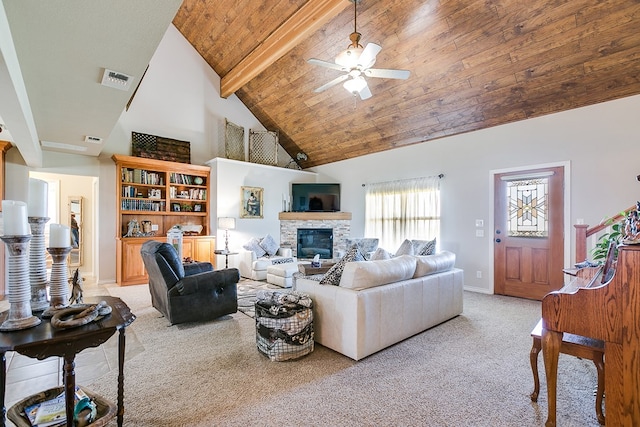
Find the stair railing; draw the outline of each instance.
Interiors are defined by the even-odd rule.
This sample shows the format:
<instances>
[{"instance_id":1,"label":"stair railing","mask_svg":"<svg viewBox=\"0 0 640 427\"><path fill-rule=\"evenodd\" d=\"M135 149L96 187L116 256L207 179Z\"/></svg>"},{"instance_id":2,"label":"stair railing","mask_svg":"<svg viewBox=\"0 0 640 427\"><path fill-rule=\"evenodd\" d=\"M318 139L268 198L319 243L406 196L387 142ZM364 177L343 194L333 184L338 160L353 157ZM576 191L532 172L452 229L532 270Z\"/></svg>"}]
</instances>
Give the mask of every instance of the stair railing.
<instances>
[{"instance_id":1,"label":"stair railing","mask_svg":"<svg viewBox=\"0 0 640 427\"><path fill-rule=\"evenodd\" d=\"M612 225L625 220L629 211L636 210L637 206L633 205L622 212L616 215L604 220L599 224L593 227L589 228L589 226L585 224L575 224L574 227L576 231L575 261L576 263L584 261L587 259L587 242L590 237L594 237L600 232L612 226Z\"/></svg>"}]
</instances>

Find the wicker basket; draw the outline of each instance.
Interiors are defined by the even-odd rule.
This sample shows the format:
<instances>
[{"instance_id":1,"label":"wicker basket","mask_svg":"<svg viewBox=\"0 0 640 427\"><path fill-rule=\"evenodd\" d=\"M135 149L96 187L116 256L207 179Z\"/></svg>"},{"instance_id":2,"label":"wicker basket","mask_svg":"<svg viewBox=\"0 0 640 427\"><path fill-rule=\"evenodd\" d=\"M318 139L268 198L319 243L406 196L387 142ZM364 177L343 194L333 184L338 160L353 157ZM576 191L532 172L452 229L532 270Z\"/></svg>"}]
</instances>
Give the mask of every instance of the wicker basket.
<instances>
[{"instance_id":1,"label":"wicker basket","mask_svg":"<svg viewBox=\"0 0 640 427\"><path fill-rule=\"evenodd\" d=\"M36 403L52 399L59 395L64 391L64 387L56 387L30 396L13 405L7 412L7 417L18 427L31 427L32 425L24 412L24 408ZM90 399L96 403L97 409L97 413L96 420L89 425L92 427L104 427L109 421L115 417L117 410L115 405L98 395L83 387L80 388L84 391Z\"/></svg>"},{"instance_id":2,"label":"wicker basket","mask_svg":"<svg viewBox=\"0 0 640 427\"><path fill-rule=\"evenodd\" d=\"M258 350L273 361L282 361L296 359L312 352L314 348L313 315L312 308L296 304L279 305L275 315L272 305L263 301L257 301L255 305L256 333L256 342Z\"/></svg>"}]
</instances>

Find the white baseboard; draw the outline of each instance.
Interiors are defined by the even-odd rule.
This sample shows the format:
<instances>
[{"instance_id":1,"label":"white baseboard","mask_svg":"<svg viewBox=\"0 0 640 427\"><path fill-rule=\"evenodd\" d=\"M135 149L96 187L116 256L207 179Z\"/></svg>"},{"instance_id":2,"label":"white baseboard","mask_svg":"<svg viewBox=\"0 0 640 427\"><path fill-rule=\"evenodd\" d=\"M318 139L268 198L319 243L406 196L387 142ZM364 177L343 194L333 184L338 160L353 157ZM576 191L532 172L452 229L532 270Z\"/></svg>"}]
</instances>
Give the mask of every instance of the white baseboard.
<instances>
[{"instance_id":1,"label":"white baseboard","mask_svg":"<svg viewBox=\"0 0 640 427\"><path fill-rule=\"evenodd\" d=\"M479 293L487 294L491 295L494 294L493 291L489 290L485 288L481 288L472 286L467 286L465 285L463 289L466 291L474 292Z\"/></svg>"}]
</instances>

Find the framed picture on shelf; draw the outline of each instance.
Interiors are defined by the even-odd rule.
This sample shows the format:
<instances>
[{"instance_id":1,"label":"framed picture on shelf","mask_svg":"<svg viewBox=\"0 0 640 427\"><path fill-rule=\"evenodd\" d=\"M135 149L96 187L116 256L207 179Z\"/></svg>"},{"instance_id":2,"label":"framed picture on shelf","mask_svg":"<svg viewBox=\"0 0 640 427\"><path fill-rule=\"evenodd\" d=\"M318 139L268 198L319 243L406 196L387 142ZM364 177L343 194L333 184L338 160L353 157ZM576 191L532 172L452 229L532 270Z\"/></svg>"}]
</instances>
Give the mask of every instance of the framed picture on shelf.
<instances>
[{"instance_id":1,"label":"framed picture on shelf","mask_svg":"<svg viewBox=\"0 0 640 427\"><path fill-rule=\"evenodd\" d=\"M243 186L241 189L241 201L240 218L263 218L263 188L255 187L247 187Z\"/></svg>"},{"instance_id":2,"label":"framed picture on shelf","mask_svg":"<svg viewBox=\"0 0 640 427\"><path fill-rule=\"evenodd\" d=\"M202 210L202 205L198 204L195 204L193 208L194 212L201 212Z\"/></svg>"},{"instance_id":3,"label":"framed picture on shelf","mask_svg":"<svg viewBox=\"0 0 640 427\"><path fill-rule=\"evenodd\" d=\"M175 212L179 212L181 211L181 207L179 203L172 203L171 206L171 211Z\"/></svg>"}]
</instances>

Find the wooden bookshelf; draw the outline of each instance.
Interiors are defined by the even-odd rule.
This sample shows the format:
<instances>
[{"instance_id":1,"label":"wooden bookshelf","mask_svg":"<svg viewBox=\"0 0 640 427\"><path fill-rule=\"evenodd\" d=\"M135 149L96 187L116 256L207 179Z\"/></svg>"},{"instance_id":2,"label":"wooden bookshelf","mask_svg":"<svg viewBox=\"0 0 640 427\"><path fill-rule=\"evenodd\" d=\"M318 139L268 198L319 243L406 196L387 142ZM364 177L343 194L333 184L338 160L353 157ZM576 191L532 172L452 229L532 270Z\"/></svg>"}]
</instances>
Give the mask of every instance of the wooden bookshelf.
<instances>
[{"instance_id":1,"label":"wooden bookshelf","mask_svg":"<svg viewBox=\"0 0 640 427\"><path fill-rule=\"evenodd\" d=\"M117 283L121 285L141 284L149 282L140 254L141 245L149 239L165 241L167 231L178 224L189 227L202 227L198 234L185 234L183 238L183 256L192 258L198 261L208 261L215 265L215 238L209 235L210 217L209 213L210 167L120 155L115 154L111 157L116 164L117 213L116 217L117 243ZM138 221L142 234L128 236L131 221ZM143 222L151 224L151 232L143 232Z\"/></svg>"}]
</instances>

